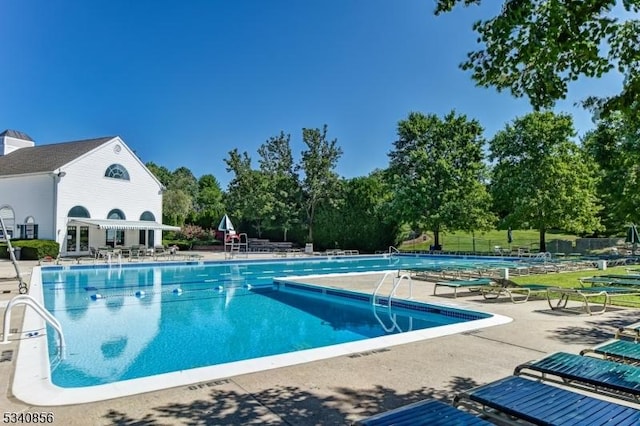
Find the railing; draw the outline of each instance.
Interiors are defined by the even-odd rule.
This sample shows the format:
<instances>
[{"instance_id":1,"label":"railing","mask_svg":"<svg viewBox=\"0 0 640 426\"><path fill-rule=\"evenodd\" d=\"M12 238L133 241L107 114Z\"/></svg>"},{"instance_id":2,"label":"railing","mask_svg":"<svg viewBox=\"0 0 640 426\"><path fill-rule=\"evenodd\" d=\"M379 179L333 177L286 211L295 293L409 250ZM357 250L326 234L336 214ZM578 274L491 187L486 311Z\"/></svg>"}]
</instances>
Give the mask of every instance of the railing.
<instances>
[{"instance_id":1,"label":"railing","mask_svg":"<svg viewBox=\"0 0 640 426\"><path fill-rule=\"evenodd\" d=\"M389 296L389 298L394 297L398 287L402 281L403 279L407 279L409 283L409 299L413 299L413 283L410 276L408 274L404 274L394 279L394 285L392 291Z\"/></svg>"},{"instance_id":2,"label":"railing","mask_svg":"<svg viewBox=\"0 0 640 426\"><path fill-rule=\"evenodd\" d=\"M9 234L3 218L0 215L0 229L2 230L2 234L7 244L7 248L9 255L11 261L14 267L16 274L16 278L18 282L18 289L20 294L24 294L27 293L27 286L23 279L14 251L15 250L11 243L11 235Z\"/></svg>"},{"instance_id":3,"label":"railing","mask_svg":"<svg viewBox=\"0 0 640 426\"><path fill-rule=\"evenodd\" d=\"M389 246L388 254L391 255L396 253L400 253L400 250L393 246Z\"/></svg>"},{"instance_id":4,"label":"railing","mask_svg":"<svg viewBox=\"0 0 640 426\"><path fill-rule=\"evenodd\" d=\"M66 345L61 325L60 325L59 321L32 297L28 295L18 295L10 300L6 308L4 315L3 340L0 344L5 344L9 343L10 321L11 310L14 306L22 304L33 308L35 312L39 314L41 318L51 325L58 334L58 344L59 354L61 358L64 358L65 349Z\"/></svg>"},{"instance_id":5,"label":"railing","mask_svg":"<svg viewBox=\"0 0 640 426\"><path fill-rule=\"evenodd\" d=\"M396 321L396 314L391 311L392 306L391 299L395 295L397 290L403 279L409 280L409 299L413 297L412 285L413 285L412 281L409 275L407 274L400 275L400 271L390 271L385 273L385 274L375 288L372 297L372 308L374 315L383 328L387 332L393 332L396 328L399 332L403 332ZM387 312L392 324L388 327L379 317L376 310L377 302L376 304L377 294L384 283L387 277L390 273L397 273L397 277L394 277L392 289L387 298ZM410 325L408 331L412 330L412 319L410 316Z\"/></svg>"}]
</instances>

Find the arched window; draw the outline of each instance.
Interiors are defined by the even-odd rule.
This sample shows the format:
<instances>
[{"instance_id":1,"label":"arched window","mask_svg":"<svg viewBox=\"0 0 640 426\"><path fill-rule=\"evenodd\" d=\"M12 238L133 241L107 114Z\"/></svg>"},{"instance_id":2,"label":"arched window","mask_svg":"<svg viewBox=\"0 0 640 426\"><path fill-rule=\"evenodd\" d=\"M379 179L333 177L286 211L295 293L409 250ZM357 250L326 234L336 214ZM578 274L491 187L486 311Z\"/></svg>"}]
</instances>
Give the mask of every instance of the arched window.
<instances>
[{"instance_id":1,"label":"arched window","mask_svg":"<svg viewBox=\"0 0 640 426\"><path fill-rule=\"evenodd\" d=\"M81 206L73 206L69 211L67 215L69 217L85 218L89 218L91 217L88 210L85 207Z\"/></svg>"},{"instance_id":2,"label":"arched window","mask_svg":"<svg viewBox=\"0 0 640 426\"><path fill-rule=\"evenodd\" d=\"M123 212L119 209L114 209L110 211L107 217L108 219L121 220L125 220L126 218Z\"/></svg>"},{"instance_id":3,"label":"arched window","mask_svg":"<svg viewBox=\"0 0 640 426\"><path fill-rule=\"evenodd\" d=\"M141 222L142 221L155 221L155 217L152 212L146 211L145 212L144 211L140 217Z\"/></svg>"},{"instance_id":4,"label":"arched window","mask_svg":"<svg viewBox=\"0 0 640 426\"><path fill-rule=\"evenodd\" d=\"M9 206L5 205L5 206L0 207L0 216L3 220L7 230L7 233L12 237L14 237L15 215L14 210ZM0 238L7 238L3 233L2 229L0 229Z\"/></svg>"},{"instance_id":5,"label":"arched window","mask_svg":"<svg viewBox=\"0 0 640 426\"><path fill-rule=\"evenodd\" d=\"M141 245L147 245L153 248L155 239L155 234L154 230L149 230L141 229L139 232L139 241ZM140 219L142 221L155 221L155 216L150 211L146 211L141 214Z\"/></svg>"},{"instance_id":6,"label":"arched window","mask_svg":"<svg viewBox=\"0 0 640 426\"><path fill-rule=\"evenodd\" d=\"M130 180L129 174L126 168L120 164L112 164L106 169L105 173L105 177L107 177L115 179Z\"/></svg>"},{"instance_id":7,"label":"arched window","mask_svg":"<svg viewBox=\"0 0 640 426\"><path fill-rule=\"evenodd\" d=\"M19 238L24 239L38 239L38 227L33 216L29 216L25 219L24 224L18 225L19 233L20 234Z\"/></svg>"}]
</instances>

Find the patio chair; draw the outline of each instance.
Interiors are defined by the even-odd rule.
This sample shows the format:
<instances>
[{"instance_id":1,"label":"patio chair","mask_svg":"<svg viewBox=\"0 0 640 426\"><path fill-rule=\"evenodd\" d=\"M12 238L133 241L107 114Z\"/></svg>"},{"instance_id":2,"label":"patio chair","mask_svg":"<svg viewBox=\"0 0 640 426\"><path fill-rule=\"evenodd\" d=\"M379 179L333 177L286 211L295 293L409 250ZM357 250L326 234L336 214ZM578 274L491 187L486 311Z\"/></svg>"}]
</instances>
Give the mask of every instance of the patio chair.
<instances>
[{"instance_id":1,"label":"patio chair","mask_svg":"<svg viewBox=\"0 0 640 426\"><path fill-rule=\"evenodd\" d=\"M421 425L430 426L467 425L471 426L480 425L490 425L492 424L465 411L453 407L443 402L436 400L424 400L381 413L356 422L355 425L360 426L417 426Z\"/></svg>"},{"instance_id":2,"label":"patio chair","mask_svg":"<svg viewBox=\"0 0 640 426\"><path fill-rule=\"evenodd\" d=\"M502 422L513 423L513 417L538 425L634 425L640 423L640 410L589 396L542 382L518 376L510 376L456 395L453 402L453 406L463 406Z\"/></svg>"},{"instance_id":3,"label":"patio chair","mask_svg":"<svg viewBox=\"0 0 640 426\"><path fill-rule=\"evenodd\" d=\"M570 311L576 309L567 307L569 299L576 299L583 303L577 311L591 315L604 313L611 302L612 297L637 295L640 294L640 288L620 287L606 287L589 287L573 288L551 287L547 288L547 300L549 305L552 310L565 310ZM588 301L595 299L602 300L602 309L598 311L593 311ZM551 294L558 294L559 298L555 305L552 303Z\"/></svg>"},{"instance_id":4,"label":"patio chair","mask_svg":"<svg viewBox=\"0 0 640 426\"><path fill-rule=\"evenodd\" d=\"M599 356L605 359L630 364L640 364L640 343L623 339L611 339L592 348L588 348L581 351L579 355Z\"/></svg>"},{"instance_id":5,"label":"patio chair","mask_svg":"<svg viewBox=\"0 0 640 426\"><path fill-rule=\"evenodd\" d=\"M454 292L454 298L457 297L457 290L460 288L466 288L472 291L478 291L482 287L493 285L493 280L489 278L477 278L479 279L459 280L439 281L435 282L433 294L436 295L437 287L444 287L453 288Z\"/></svg>"},{"instance_id":6,"label":"patio chair","mask_svg":"<svg viewBox=\"0 0 640 426\"><path fill-rule=\"evenodd\" d=\"M527 375L545 381L554 382L611 396L636 401L640 396L640 368L634 366L601 359L562 352L557 352L540 359L519 365L515 368L514 375Z\"/></svg>"},{"instance_id":7,"label":"patio chair","mask_svg":"<svg viewBox=\"0 0 640 426\"><path fill-rule=\"evenodd\" d=\"M502 294L509 296L513 303L526 303L531 295L546 294L547 290L550 286L539 284L530 284L511 286L510 285L508 280L503 280L503 284L497 284L481 288L480 290L484 298L490 300L497 300ZM517 300L513 295L520 296Z\"/></svg>"},{"instance_id":8,"label":"patio chair","mask_svg":"<svg viewBox=\"0 0 640 426\"><path fill-rule=\"evenodd\" d=\"M584 287L586 283L594 287L603 285L616 286L627 286L632 287L636 286L640 287L640 279L632 277L628 278L616 276L608 276L599 276L587 277L579 278L579 282Z\"/></svg>"},{"instance_id":9,"label":"patio chair","mask_svg":"<svg viewBox=\"0 0 640 426\"><path fill-rule=\"evenodd\" d=\"M619 328L616 333L614 338L619 339L623 337L627 337L631 338L635 340L640 340L640 323L635 323Z\"/></svg>"}]
</instances>

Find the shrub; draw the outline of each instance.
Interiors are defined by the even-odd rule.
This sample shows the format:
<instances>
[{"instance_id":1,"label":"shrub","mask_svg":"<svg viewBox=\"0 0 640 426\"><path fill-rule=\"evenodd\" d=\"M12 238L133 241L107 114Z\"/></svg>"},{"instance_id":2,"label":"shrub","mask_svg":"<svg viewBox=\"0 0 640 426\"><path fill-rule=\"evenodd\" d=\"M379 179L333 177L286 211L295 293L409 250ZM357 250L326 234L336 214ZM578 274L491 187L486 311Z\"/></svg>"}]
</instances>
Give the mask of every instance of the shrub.
<instances>
[{"instance_id":1,"label":"shrub","mask_svg":"<svg viewBox=\"0 0 640 426\"><path fill-rule=\"evenodd\" d=\"M57 242L50 240L12 240L11 243L14 248L19 247L21 248L21 260L37 260L46 256L57 257L59 253L60 248ZM9 256L6 244L2 244L0 247L0 257L8 260Z\"/></svg>"}]
</instances>

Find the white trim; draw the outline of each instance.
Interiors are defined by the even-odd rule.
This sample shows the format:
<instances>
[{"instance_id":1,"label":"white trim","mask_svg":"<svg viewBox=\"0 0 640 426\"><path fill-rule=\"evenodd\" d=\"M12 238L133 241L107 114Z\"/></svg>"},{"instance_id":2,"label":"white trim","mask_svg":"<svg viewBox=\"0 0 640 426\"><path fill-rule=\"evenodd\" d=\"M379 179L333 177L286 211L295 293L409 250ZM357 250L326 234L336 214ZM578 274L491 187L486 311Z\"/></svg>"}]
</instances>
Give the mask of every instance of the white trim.
<instances>
[{"instance_id":1,"label":"white trim","mask_svg":"<svg viewBox=\"0 0 640 426\"><path fill-rule=\"evenodd\" d=\"M180 231L181 227L167 225L152 221L133 221L125 220L103 219L73 218L69 218L68 225L72 225L75 223L89 225L98 227L100 229L110 229L133 230L153 230L176 231Z\"/></svg>"}]
</instances>

